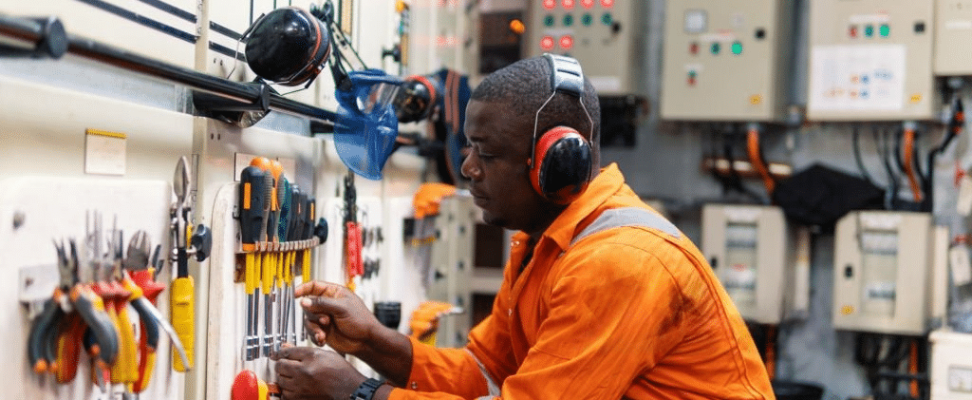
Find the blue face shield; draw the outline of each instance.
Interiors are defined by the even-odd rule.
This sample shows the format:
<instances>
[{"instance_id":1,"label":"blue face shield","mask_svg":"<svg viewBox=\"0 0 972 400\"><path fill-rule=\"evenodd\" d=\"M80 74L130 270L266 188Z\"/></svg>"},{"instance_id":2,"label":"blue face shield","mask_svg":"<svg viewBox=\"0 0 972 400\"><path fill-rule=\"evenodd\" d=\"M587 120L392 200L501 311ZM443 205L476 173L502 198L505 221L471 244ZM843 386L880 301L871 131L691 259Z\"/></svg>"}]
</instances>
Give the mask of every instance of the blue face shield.
<instances>
[{"instance_id":1,"label":"blue face shield","mask_svg":"<svg viewBox=\"0 0 972 400\"><path fill-rule=\"evenodd\" d=\"M348 74L351 82L350 90L336 90L336 98L339 104L334 129L334 142L340 158L347 167L356 173L368 179L377 180L382 179L382 169L393 150L398 131L398 120L392 103L401 83L400 78L388 75L379 70L370 69L362 71L353 71Z\"/></svg>"}]
</instances>

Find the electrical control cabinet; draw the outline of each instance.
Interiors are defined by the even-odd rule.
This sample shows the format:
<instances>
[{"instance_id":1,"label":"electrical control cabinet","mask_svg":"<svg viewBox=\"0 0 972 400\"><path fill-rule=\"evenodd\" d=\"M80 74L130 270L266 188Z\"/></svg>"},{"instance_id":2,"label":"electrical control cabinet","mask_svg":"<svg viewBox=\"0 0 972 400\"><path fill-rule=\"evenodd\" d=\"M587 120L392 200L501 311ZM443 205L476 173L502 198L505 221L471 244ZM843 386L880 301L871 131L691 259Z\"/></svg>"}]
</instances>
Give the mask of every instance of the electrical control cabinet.
<instances>
[{"instance_id":1,"label":"electrical control cabinet","mask_svg":"<svg viewBox=\"0 0 972 400\"><path fill-rule=\"evenodd\" d=\"M838 329L895 334L920 335L925 334L929 312L929 277L934 259L931 215L922 213L879 211L860 211L850 213L839 220L836 227L835 242L833 305L833 324Z\"/></svg>"},{"instance_id":2,"label":"electrical control cabinet","mask_svg":"<svg viewBox=\"0 0 972 400\"><path fill-rule=\"evenodd\" d=\"M972 400L972 334L941 330L936 330L929 335L929 340L931 344L931 400Z\"/></svg>"},{"instance_id":3,"label":"electrical control cabinet","mask_svg":"<svg viewBox=\"0 0 972 400\"><path fill-rule=\"evenodd\" d=\"M544 0L529 2L529 21L526 25L526 39L523 49L525 58L550 53L573 56L581 63L585 76L589 79L599 95L608 96L642 94L640 77L645 74L643 63L645 30L644 23L647 18L647 0Z\"/></svg>"},{"instance_id":4,"label":"electrical control cabinet","mask_svg":"<svg viewBox=\"0 0 972 400\"><path fill-rule=\"evenodd\" d=\"M783 120L786 111L788 79L793 57L790 50L793 15L792 0L741 0L719 1L693 0L669 0L667 4L661 94L661 115L663 119L682 120L745 121L770 122Z\"/></svg>"},{"instance_id":5,"label":"electrical control cabinet","mask_svg":"<svg viewBox=\"0 0 972 400\"><path fill-rule=\"evenodd\" d=\"M435 219L437 238L433 243L431 259L432 279L428 292L428 299L444 302L463 309L465 313L441 317L435 344L440 347L463 347L466 343L468 334L472 326L472 294L470 283L473 273L474 205L470 196L455 196L443 199L440 208L440 213Z\"/></svg>"},{"instance_id":6,"label":"electrical control cabinet","mask_svg":"<svg viewBox=\"0 0 972 400\"><path fill-rule=\"evenodd\" d=\"M744 319L758 323L775 324L806 311L808 306L809 263L797 264L794 255L794 238L788 229L782 210L778 207L756 206L714 205L703 206L702 250L721 282Z\"/></svg>"},{"instance_id":7,"label":"electrical control cabinet","mask_svg":"<svg viewBox=\"0 0 972 400\"><path fill-rule=\"evenodd\" d=\"M808 90L807 119L819 121L923 120L935 117L936 100L933 73L933 42L937 28L934 22L934 2L930 0L815 0L810 3L809 81Z\"/></svg>"},{"instance_id":8,"label":"electrical control cabinet","mask_svg":"<svg viewBox=\"0 0 972 400\"><path fill-rule=\"evenodd\" d=\"M443 68L450 69L474 76L478 70L479 33L477 24L479 12L478 2L471 0L443 0L441 1L413 1L409 11L409 44L407 60L409 74L428 74Z\"/></svg>"},{"instance_id":9,"label":"electrical control cabinet","mask_svg":"<svg viewBox=\"0 0 972 400\"><path fill-rule=\"evenodd\" d=\"M937 76L963 76L972 75L972 52L963 50L972 48L972 0L935 0L935 44L934 71Z\"/></svg>"}]
</instances>

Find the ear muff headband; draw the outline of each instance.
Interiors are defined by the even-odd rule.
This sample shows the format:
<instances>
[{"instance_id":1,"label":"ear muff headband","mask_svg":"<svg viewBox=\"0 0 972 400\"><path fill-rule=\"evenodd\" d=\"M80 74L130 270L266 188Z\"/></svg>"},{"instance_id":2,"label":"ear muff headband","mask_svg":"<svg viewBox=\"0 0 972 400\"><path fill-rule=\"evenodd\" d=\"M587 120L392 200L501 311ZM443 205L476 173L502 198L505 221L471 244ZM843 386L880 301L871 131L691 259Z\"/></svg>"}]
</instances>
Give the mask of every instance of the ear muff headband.
<instances>
[{"instance_id":1,"label":"ear muff headband","mask_svg":"<svg viewBox=\"0 0 972 400\"><path fill-rule=\"evenodd\" d=\"M566 126L559 126L545 132L538 138L538 126L540 113L558 93L563 93L577 98L588 119L592 136L594 127L593 121L583 101L584 87L584 76L579 62L572 58L547 53L543 55L551 64L551 82L552 92L536 112L531 153L529 162L531 182L535 190L546 199L561 204L566 204L580 196L586 188L589 182L592 165L592 150L587 140L574 129Z\"/></svg>"}]
</instances>

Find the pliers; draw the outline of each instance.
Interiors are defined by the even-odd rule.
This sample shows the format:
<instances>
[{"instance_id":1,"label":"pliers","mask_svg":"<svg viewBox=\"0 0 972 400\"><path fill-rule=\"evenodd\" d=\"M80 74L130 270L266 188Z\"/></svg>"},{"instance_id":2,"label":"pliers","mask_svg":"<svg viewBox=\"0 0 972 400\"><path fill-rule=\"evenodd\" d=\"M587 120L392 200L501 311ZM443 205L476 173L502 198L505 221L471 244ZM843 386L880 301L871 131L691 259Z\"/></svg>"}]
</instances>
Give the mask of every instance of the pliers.
<instances>
[{"instance_id":1,"label":"pliers","mask_svg":"<svg viewBox=\"0 0 972 400\"><path fill-rule=\"evenodd\" d=\"M55 289L51 298L46 301L43 309L32 325L28 339L28 359L36 373L57 372L57 348L59 324L70 312L77 311L84 322L91 330L95 343L91 348L93 357L97 357L96 362L99 368L106 369L114 363L118 350L118 335L106 312L103 301L86 285L80 284L78 278L78 260L76 243L71 239L69 257L63 244L55 242L58 258L59 284Z\"/></svg>"}]
</instances>

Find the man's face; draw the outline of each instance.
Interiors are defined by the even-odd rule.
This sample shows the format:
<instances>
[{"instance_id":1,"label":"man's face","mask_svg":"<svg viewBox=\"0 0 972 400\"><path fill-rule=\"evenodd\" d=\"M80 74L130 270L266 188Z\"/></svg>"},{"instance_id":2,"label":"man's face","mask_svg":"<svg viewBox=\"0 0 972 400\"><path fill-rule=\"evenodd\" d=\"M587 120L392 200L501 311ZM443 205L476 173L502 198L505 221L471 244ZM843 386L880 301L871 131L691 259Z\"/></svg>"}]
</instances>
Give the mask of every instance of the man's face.
<instances>
[{"instance_id":1,"label":"man's face","mask_svg":"<svg viewBox=\"0 0 972 400\"><path fill-rule=\"evenodd\" d=\"M461 166L461 173L471 180L470 189L476 205L482 208L485 222L509 229L521 230L531 233L544 229L544 216L548 213L543 200L534 190L530 182L528 162L532 137L532 125L512 119L507 104L497 101L481 101L473 100L468 103L465 126L465 133L470 144L469 154Z\"/></svg>"}]
</instances>

